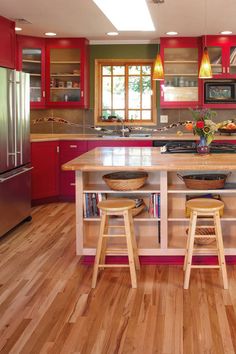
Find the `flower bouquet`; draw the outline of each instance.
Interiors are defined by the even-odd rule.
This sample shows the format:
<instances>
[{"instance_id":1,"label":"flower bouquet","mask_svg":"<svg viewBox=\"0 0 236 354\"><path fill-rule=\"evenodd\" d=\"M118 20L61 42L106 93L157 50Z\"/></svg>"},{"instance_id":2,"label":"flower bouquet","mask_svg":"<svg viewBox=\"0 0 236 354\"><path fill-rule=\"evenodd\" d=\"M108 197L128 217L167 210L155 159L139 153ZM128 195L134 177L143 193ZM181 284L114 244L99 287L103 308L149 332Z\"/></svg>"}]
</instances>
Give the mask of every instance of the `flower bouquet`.
<instances>
[{"instance_id":1,"label":"flower bouquet","mask_svg":"<svg viewBox=\"0 0 236 354\"><path fill-rule=\"evenodd\" d=\"M200 138L200 146L208 146L212 141L216 132L218 129L218 124L214 123L212 119L216 116L216 112L212 111L209 109L190 109L191 112L193 116L194 120L192 127L192 128L194 135L198 135Z\"/></svg>"}]
</instances>

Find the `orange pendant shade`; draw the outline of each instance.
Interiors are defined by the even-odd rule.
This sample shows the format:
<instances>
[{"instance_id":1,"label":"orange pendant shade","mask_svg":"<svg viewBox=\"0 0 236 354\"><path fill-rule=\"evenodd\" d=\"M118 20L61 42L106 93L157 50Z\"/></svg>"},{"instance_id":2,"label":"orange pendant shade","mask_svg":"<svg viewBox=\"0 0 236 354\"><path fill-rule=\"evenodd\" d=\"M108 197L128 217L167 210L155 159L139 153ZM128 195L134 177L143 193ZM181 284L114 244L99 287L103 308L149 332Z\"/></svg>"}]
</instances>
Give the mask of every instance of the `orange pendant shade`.
<instances>
[{"instance_id":1,"label":"orange pendant shade","mask_svg":"<svg viewBox=\"0 0 236 354\"><path fill-rule=\"evenodd\" d=\"M199 73L199 78L203 79L206 78L212 78L212 72L210 60L208 53L207 47L204 48L204 49L202 58Z\"/></svg>"},{"instance_id":2,"label":"orange pendant shade","mask_svg":"<svg viewBox=\"0 0 236 354\"><path fill-rule=\"evenodd\" d=\"M154 63L153 78L153 80L163 80L164 78L164 73L162 61L160 54L157 54L157 56Z\"/></svg>"}]
</instances>

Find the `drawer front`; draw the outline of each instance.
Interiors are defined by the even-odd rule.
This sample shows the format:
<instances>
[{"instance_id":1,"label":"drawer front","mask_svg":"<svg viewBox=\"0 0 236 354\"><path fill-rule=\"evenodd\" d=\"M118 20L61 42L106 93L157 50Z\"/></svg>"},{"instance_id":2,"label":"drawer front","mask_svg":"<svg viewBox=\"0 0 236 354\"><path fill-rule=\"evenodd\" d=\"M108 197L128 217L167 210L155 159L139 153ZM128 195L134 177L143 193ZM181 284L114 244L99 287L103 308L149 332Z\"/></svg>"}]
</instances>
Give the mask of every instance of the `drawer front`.
<instances>
[{"instance_id":1,"label":"drawer front","mask_svg":"<svg viewBox=\"0 0 236 354\"><path fill-rule=\"evenodd\" d=\"M64 163L73 159L77 157L86 152L87 152L87 141L63 141L61 142L60 143L60 162L63 163Z\"/></svg>"}]
</instances>

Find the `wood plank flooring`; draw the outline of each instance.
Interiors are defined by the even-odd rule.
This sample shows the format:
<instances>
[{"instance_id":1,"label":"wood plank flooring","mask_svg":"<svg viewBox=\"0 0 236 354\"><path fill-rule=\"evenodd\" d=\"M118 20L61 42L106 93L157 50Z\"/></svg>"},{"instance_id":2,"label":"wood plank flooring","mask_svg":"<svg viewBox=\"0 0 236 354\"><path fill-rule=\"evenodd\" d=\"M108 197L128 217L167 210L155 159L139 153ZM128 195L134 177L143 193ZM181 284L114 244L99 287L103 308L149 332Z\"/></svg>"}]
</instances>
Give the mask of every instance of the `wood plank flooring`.
<instances>
[{"instance_id":1,"label":"wood plank flooring","mask_svg":"<svg viewBox=\"0 0 236 354\"><path fill-rule=\"evenodd\" d=\"M201 269L192 271L189 290L183 290L183 272L181 266L142 266L138 278L138 289L131 289L128 269L107 269L100 275L96 289L91 290L92 266L82 264L81 260L75 254L75 227L74 204L60 203L34 207L32 212L33 222L23 224L0 240L0 353L56 353L110 354L117 353L160 353L165 354L236 353L236 266L228 266L229 291L223 290L221 277L218 270Z\"/></svg>"}]
</instances>

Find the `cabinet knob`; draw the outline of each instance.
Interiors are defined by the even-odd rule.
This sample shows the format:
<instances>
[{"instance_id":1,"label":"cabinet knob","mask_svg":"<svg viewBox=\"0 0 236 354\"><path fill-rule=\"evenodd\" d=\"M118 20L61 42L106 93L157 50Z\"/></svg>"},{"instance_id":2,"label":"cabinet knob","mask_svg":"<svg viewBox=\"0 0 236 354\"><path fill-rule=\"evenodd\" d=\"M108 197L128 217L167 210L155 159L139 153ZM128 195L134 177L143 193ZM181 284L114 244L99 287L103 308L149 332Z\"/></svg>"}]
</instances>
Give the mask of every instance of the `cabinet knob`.
<instances>
[{"instance_id":1,"label":"cabinet knob","mask_svg":"<svg viewBox=\"0 0 236 354\"><path fill-rule=\"evenodd\" d=\"M222 72L225 73L226 72L225 67L222 67Z\"/></svg>"},{"instance_id":2,"label":"cabinet knob","mask_svg":"<svg viewBox=\"0 0 236 354\"><path fill-rule=\"evenodd\" d=\"M227 72L229 75L230 71L230 67L227 67Z\"/></svg>"},{"instance_id":3,"label":"cabinet knob","mask_svg":"<svg viewBox=\"0 0 236 354\"><path fill-rule=\"evenodd\" d=\"M71 145L68 147L73 148L77 148L77 145Z\"/></svg>"},{"instance_id":4,"label":"cabinet knob","mask_svg":"<svg viewBox=\"0 0 236 354\"><path fill-rule=\"evenodd\" d=\"M70 186L75 186L75 183L70 183Z\"/></svg>"},{"instance_id":5,"label":"cabinet knob","mask_svg":"<svg viewBox=\"0 0 236 354\"><path fill-rule=\"evenodd\" d=\"M42 91L42 95L44 99L45 97L45 91Z\"/></svg>"}]
</instances>

